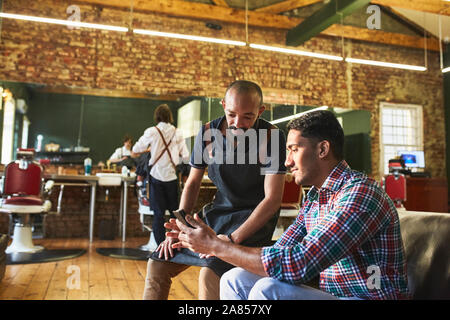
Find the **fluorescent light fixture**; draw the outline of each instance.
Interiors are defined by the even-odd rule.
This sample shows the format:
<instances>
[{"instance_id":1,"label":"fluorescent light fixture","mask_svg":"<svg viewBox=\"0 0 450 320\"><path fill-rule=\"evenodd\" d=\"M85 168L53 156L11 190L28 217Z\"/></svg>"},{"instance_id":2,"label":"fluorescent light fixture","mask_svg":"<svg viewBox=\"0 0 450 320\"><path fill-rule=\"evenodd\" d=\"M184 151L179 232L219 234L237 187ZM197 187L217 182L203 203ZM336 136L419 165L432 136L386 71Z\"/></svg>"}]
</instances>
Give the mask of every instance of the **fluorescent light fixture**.
<instances>
[{"instance_id":1,"label":"fluorescent light fixture","mask_svg":"<svg viewBox=\"0 0 450 320\"><path fill-rule=\"evenodd\" d=\"M63 25L76 27L97 29L113 31L126 32L128 31L128 28L116 26L98 24L82 22L65 20L49 18L31 16L15 14L8 13L4 13L0 12L0 18L4 18L29 21L46 23Z\"/></svg>"},{"instance_id":2,"label":"fluorescent light fixture","mask_svg":"<svg viewBox=\"0 0 450 320\"><path fill-rule=\"evenodd\" d=\"M445 67L447 68L442 69L442 73L445 73L450 71L450 67ZM450 0L447 0L449 1L450 1Z\"/></svg>"},{"instance_id":3,"label":"fluorescent light fixture","mask_svg":"<svg viewBox=\"0 0 450 320\"><path fill-rule=\"evenodd\" d=\"M343 57L331 55L318 53L303 51L292 49L262 45L250 43L252 44L248 45L252 48L271 51L285 53L299 55L317 58L324 59L339 61L343 61Z\"/></svg>"},{"instance_id":4,"label":"fluorescent light fixture","mask_svg":"<svg viewBox=\"0 0 450 320\"><path fill-rule=\"evenodd\" d=\"M378 61L350 58L345 58L345 61L351 63L363 64L368 65L386 67L402 69L417 71L425 71L428 69L427 68L420 66L409 65L392 63Z\"/></svg>"},{"instance_id":5,"label":"fluorescent light fixture","mask_svg":"<svg viewBox=\"0 0 450 320\"><path fill-rule=\"evenodd\" d=\"M157 31L140 29L133 29L133 33L153 36L166 37L180 39L199 41L230 45L241 46L245 46L246 44L245 42L239 41L230 40L215 38L206 37L189 35L174 33L161 32Z\"/></svg>"},{"instance_id":6,"label":"fluorescent light fixture","mask_svg":"<svg viewBox=\"0 0 450 320\"><path fill-rule=\"evenodd\" d=\"M305 114L316 111L329 109L328 108L328 106L322 106L306 111L302 112L289 116L271 121L270 122L271 124L275 124L284 122L292 119L297 118Z\"/></svg>"}]
</instances>

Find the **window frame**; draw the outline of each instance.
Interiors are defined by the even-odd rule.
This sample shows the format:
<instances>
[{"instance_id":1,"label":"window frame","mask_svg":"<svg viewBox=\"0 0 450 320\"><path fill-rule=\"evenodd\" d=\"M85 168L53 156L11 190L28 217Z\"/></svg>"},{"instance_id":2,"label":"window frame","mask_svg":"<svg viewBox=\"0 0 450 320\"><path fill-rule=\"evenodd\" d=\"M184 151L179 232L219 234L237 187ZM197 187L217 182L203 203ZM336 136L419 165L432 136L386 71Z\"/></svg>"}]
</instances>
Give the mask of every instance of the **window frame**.
<instances>
[{"instance_id":1,"label":"window frame","mask_svg":"<svg viewBox=\"0 0 450 320\"><path fill-rule=\"evenodd\" d=\"M399 147L405 150L424 150L423 122L423 106L414 104L406 104L386 102L380 102L380 128L379 132L380 140L380 171L383 177L386 173L384 168L389 164L385 163L385 147L388 146L395 147ZM405 110L405 109L414 110L417 112L417 122L415 125L411 126L412 128L416 127L416 144L408 144L384 143L384 138L383 133L384 129L383 120L383 112L385 108Z\"/></svg>"}]
</instances>

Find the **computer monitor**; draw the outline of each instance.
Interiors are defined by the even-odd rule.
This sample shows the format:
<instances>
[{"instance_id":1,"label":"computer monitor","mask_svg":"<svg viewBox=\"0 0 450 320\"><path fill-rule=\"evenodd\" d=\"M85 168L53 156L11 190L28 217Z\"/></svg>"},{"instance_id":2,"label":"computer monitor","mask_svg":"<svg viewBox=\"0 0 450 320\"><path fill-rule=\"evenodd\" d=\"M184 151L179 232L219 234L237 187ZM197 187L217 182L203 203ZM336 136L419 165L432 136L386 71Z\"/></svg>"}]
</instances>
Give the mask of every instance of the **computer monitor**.
<instances>
[{"instance_id":1,"label":"computer monitor","mask_svg":"<svg viewBox=\"0 0 450 320\"><path fill-rule=\"evenodd\" d=\"M404 160L405 166L405 167L410 168L425 168L425 164L424 153L423 151L398 151L398 155Z\"/></svg>"}]
</instances>

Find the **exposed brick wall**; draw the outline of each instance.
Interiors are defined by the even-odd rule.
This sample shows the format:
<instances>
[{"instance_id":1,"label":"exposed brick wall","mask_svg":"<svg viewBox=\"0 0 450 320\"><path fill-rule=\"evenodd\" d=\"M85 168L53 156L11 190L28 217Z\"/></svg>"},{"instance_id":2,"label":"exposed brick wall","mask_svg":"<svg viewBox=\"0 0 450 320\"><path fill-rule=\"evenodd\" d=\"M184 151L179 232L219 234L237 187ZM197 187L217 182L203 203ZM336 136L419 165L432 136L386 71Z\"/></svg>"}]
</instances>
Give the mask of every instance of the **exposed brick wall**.
<instances>
[{"instance_id":1,"label":"exposed brick wall","mask_svg":"<svg viewBox=\"0 0 450 320\"><path fill-rule=\"evenodd\" d=\"M424 136L427 167L434 177L445 177L445 139L442 76L439 70L439 58L436 52L428 52L428 72L419 72L364 66L255 50L248 47L237 47L152 37L125 33L101 31L71 30L66 27L2 19L0 79L8 80L90 88L122 90L154 94L170 94L221 97L226 87L232 80L244 78L258 82L263 87L266 102L293 104L318 105L367 110L372 113L371 129L373 177L380 179L379 102L386 101L423 105L424 110ZM205 22L141 12L133 12L133 27L240 40L245 40L245 27L222 23L223 29L217 32L204 27ZM345 40L345 53L353 57L417 65L424 65L424 50ZM66 9L70 1L37 0L32 2L23 0L4 0L3 11L63 19L67 18ZM93 6L81 5L82 21L128 26L131 14L127 11L110 8L97 9ZM286 31L249 27L249 42L271 44L283 44ZM332 54L342 54L341 38L315 37L300 48Z\"/></svg>"}]
</instances>

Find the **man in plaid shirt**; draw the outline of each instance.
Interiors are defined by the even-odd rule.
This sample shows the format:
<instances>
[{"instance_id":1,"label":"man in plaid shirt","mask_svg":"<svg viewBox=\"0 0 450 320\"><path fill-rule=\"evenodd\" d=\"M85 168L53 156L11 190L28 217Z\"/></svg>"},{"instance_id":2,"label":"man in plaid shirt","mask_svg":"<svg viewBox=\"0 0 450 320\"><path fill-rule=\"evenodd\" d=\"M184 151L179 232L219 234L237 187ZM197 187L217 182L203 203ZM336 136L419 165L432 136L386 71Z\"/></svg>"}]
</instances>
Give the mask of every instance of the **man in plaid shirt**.
<instances>
[{"instance_id":1,"label":"man in plaid shirt","mask_svg":"<svg viewBox=\"0 0 450 320\"><path fill-rule=\"evenodd\" d=\"M312 186L296 220L272 247L250 248L221 241L197 216L186 218L196 229L186 227L179 222L170 223L181 241L178 245L206 255L214 255L239 267L224 274L221 280L221 299L406 299L410 297L407 285L406 265L398 215L393 203L376 182L361 173L351 170L343 158L344 133L334 114L328 111L316 111L304 115L288 124L289 132L287 142L288 153L286 164L290 168L297 184ZM303 285L320 274L320 290Z\"/></svg>"}]
</instances>

